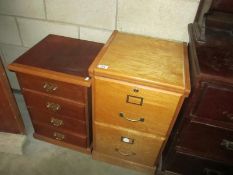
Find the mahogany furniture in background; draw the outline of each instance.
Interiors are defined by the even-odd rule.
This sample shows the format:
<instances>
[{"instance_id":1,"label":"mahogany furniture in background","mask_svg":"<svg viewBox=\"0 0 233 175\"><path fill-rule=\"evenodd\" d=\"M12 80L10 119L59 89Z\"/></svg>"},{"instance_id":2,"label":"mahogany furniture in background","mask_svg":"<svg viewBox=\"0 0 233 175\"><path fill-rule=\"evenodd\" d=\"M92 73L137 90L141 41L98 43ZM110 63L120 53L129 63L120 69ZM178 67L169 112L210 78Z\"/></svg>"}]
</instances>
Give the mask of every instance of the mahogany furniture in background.
<instances>
[{"instance_id":1,"label":"mahogany furniture in background","mask_svg":"<svg viewBox=\"0 0 233 175\"><path fill-rule=\"evenodd\" d=\"M92 154L94 159L98 159L123 166L154 173L158 158L166 142L170 132L184 99L188 96L190 90L187 51L187 46L183 43L179 43L123 33L119 33L115 31L108 42L93 63L89 70L93 78L92 88L93 102L93 150Z\"/></svg>"},{"instance_id":2,"label":"mahogany furniture in background","mask_svg":"<svg viewBox=\"0 0 233 175\"><path fill-rule=\"evenodd\" d=\"M233 0L213 1L201 1L196 18L194 23L189 25L189 31L190 41L189 48L192 91L190 96L186 103L177 123L176 128L173 132L172 136L164 154L164 160L163 169L185 175L233 175Z\"/></svg>"},{"instance_id":3,"label":"mahogany furniture in background","mask_svg":"<svg viewBox=\"0 0 233 175\"><path fill-rule=\"evenodd\" d=\"M11 90L5 71L3 66L1 58L0 59L0 104L0 132L6 132L11 133L22 134L26 131L25 130L21 116L14 97Z\"/></svg>"},{"instance_id":4,"label":"mahogany furniture in background","mask_svg":"<svg viewBox=\"0 0 233 175\"><path fill-rule=\"evenodd\" d=\"M48 36L32 48L9 65L9 69L16 72L29 113L35 130L34 137L56 144L90 153L91 139L91 121L90 90L91 82L88 76L88 68L100 50L103 46L103 44L53 35L48 35Z\"/></svg>"}]
</instances>

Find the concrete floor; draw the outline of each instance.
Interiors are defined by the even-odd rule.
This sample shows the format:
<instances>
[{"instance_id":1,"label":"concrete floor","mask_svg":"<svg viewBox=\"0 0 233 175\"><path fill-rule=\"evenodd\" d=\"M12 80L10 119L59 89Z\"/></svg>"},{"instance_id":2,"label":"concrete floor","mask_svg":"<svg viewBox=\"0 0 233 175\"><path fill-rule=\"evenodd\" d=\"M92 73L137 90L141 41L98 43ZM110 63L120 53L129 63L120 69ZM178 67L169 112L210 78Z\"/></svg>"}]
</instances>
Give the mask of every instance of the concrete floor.
<instances>
[{"instance_id":1,"label":"concrete floor","mask_svg":"<svg viewBox=\"0 0 233 175\"><path fill-rule=\"evenodd\" d=\"M5 153L0 153L0 175L83 175L122 175L145 175L144 173L131 170L105 163L100 161L92 160L91 156L58 146L50 144L49 143L34 139L32 136L33 132L33 128L26 108L23 99L19 93L15 94L24 122L26 126L27 136L26 142L23 149L24 154L22 155L9 154Z\"/></svg>"}]
</instances>

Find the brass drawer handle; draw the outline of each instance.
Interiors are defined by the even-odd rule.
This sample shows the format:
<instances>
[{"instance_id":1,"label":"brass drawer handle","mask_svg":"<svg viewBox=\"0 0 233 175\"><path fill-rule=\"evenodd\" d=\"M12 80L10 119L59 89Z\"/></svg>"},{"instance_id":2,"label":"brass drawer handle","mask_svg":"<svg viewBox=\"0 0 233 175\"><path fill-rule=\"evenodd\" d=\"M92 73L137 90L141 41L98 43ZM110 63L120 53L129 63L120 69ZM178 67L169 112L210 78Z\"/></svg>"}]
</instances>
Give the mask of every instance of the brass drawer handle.
<instances>
[{"instance_id":1,"label":"brass drawer handle","mask_svg":"<svg viewBox=\"0 0 233 175\"><path fill-rule=\"evenodd\" d=\"M60 120L55 118L51 118L50 123L54 126L58 127L62 125L63 125L63 120Z\"/></svg>"},{"instance_id":2,"label":"brass drawer handle","mask_svg":"<svg viewBox=\"0 0 233 175\"><path fill-rule=\"evenodd\" d=\"M57 132L54 132L53 135L54 136L56 140L60 140L60 141L65 139L65 135Z\"/></svg>"},{"instance_id":3,"label":"brass drawer handle","mask_svg":"<svg viewBox=\"0 0 233 175\"><path fill-rule=\"evenodd\" d=\"M115 147L115 151L119 153L120 155L125 156L133 156L137 154L133 152L127 153L122 152L120 149L116 148Z\"/></svg>"},{"instance_id":4,"label":"brass drawer handle","mask_svg":"<svg viewBox=\"0 0 233 175\"><path fill-rule=\"evenodd\" d=\"M222 112L223 115L230 120L233 121L233 114L228 112L229 111L226 111Z\"/></svg>"},{"instance_id":5,"label":"brass drawer handle","mask_svg":"<svg viewBox=\"0 0 233 175\"><path fill-rule=\"evenodd\" d=\"M58 104L50 102L47 102L46 107L46 108L51 110L55 112L60 110L61 108L62 107Z\"/></svg>"},{"instance_id":6,"label":"brass drawer handle","mask_svg":"<svg viewBox=\"0 0 233 175\"><path fill-rule=\"evenodd\" d=\"M57 90L58 88L58 86L54 84L46 82L45 82L43 86L43 87L45 90L45 91L50 93Z\"/></svg>"},{"instance_id":7,"label":"brass drawer handle","mask_svg":"<svg viewBox=\"0 0 233 175\"><path fill-rule=\"evenodd\" d=\"M134 119L127 118L123 112L120 112L119 115L120 117L132 122L143 122L146 120L144 118Z\"/></svg>"},{"instance_id":8,"label":"brass drawer handle","mask_svg":"<svg viewBox=\"0 0 233 175\"><path fill-rule=\"evenodd\" d=\"M223 139L220 145L224 147L226 150L233 151L233 142L225 139Z\"/></svg>"}]
</instances>

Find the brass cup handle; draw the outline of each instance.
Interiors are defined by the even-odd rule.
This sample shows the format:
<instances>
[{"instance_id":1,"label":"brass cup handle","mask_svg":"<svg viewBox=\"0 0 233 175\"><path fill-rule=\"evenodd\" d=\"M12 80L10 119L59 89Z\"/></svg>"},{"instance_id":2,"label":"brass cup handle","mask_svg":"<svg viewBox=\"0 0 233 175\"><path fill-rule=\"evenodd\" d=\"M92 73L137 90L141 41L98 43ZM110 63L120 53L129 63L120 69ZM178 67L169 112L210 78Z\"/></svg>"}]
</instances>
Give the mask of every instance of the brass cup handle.
<instances>
[{"instance_id":1,"label":"brass cup handle","mask_svg":"<svg viewBox=\"0 0 233 175\"><path fill-rule=\"evenodd\" d=\"M146 120L144 118L132 119L129 118L125 116L126 115L122 112L120 112L119 115L120 117L132 122L143 122Z\"/></svg>"},{"instance_id":2,"label":"brass cup handle","mask_svg":"<svg viewBox=\"0 0 233 175\"><path fill-rule=\"evenodd\" d=\"M46 92L50 92L50 93L57 90L58 88L58 86L54 84L45 82L43 85L43 90L44 88Z\"/></svg>"},{"instance_id":3,"label":"brass cup handle","mask_svg":"<svg viewBox=\"0 0 233 175\"><path fill-rule=\"evenodd\" d=\"M61 108L62 107L58 104L50 102L47 102L46 107L46 108L51 110L55 112L60 110Z\"/></svg>"},{"instance_id":4,"label":"brass cup handle","mask_svg":"<svg viewBox=\"0 0 233 175\"><path fill-rule=\"evenodd\" d=\"M63 120L60 120L55 118L51 118L50 123L54 126L58 127L63 125Z\"/></svg>"},{"instance_id":5,"label":"brass cup handle","mask_svg":"<svg viewBox=\"0 0 233 175\"><path fill-rule=\"evenodd\" d=\"M137 154L133 152L128 153L122 152L120 149L116 148L115 147L115 151L119 153L120 155L125 156L133 156Z\"/></svg>"},{"instance_id":6,"label":"brass cup handle","mask_svg":"<svg viewBox=\"0 0 233 175\"><path fill-rule=\"evenodd\" d=\"M56 140L60 140L60 141L65 139L65 135L57 132L54 132L53 135L54 136Z\"/></svg>"},{"instance_id":7,"label":"brass cup handle","mask_svg":"<svg viewBox=\"0 0 233 175\"><path fill-rule=\"evenodd\" d=\"M225 139L224 138L220 144L222 146L227 150L232 151L233 151L233 142Z\"/></svg>"}]
</instances>

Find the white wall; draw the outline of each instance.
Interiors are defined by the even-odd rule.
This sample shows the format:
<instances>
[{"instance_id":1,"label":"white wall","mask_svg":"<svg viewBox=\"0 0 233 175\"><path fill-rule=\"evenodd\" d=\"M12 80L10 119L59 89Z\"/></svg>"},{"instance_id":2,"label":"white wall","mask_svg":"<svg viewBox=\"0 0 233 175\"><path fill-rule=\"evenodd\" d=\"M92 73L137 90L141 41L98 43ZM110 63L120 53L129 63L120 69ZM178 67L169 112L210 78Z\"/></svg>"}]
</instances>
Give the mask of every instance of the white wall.
<instances>
[{"instance_id":1,"label":"white wall","mask_svg":"<svg viewBox=\"0 0 233 175\"><path fill-rule=\"evenodd\" d=\"M5 66L10 63L16 58L27 50L47 35L51 33L70 37L105 43L108 38L114 29L125 32L157 37L171 40L188 41L187 24L193 21L198 5L198 0L0 0L0 53ZM8 76L10 80L12 88L19 89L15 75L7 70Z\"/></svg>"}]
</instances>

